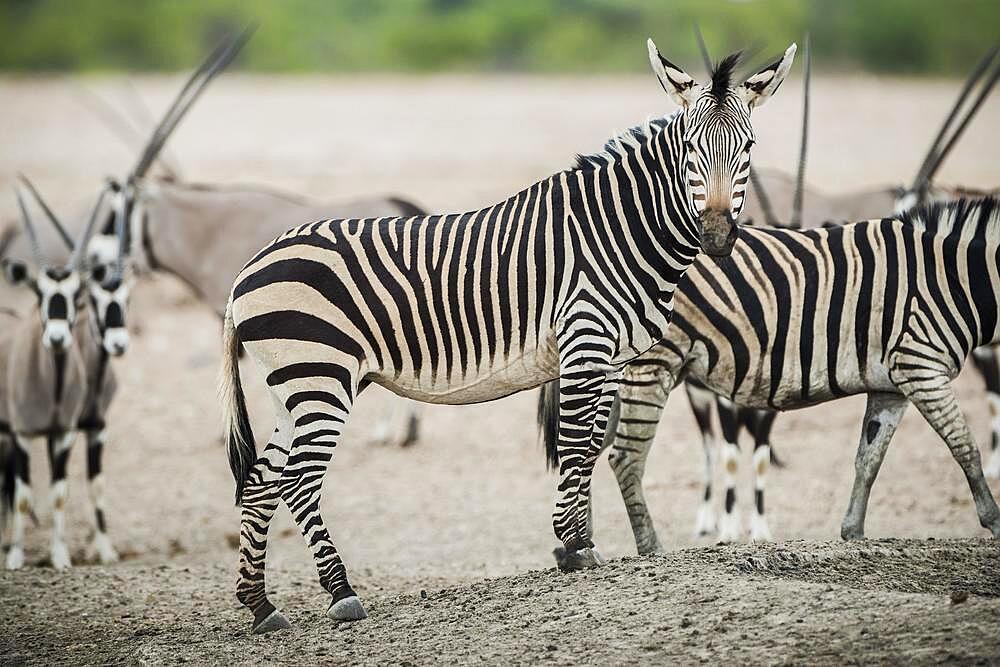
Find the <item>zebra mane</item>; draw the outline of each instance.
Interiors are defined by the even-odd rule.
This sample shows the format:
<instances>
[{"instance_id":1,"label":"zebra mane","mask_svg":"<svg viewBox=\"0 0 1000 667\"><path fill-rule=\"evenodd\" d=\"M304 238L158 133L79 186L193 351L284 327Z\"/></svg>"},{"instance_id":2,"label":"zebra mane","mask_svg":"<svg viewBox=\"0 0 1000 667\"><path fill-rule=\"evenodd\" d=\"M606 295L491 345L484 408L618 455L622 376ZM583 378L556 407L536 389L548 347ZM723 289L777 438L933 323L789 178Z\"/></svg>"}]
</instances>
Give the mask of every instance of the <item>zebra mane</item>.
<instances>
[{"instance_id":1,"label":"zebra mane","mask_svg":"<svg viewBox=\"0 0 1000 667\"><path fill-rule=\"evenodd\" d=\"M1000 238L1000 198L993 196L978 198L961 198L948 201L936 201L911 209L898 217L903 223L912 227L943 238L960 237L985 239L990 238Z\"/></svg>"},{"instance_id":2,"label":"zebra mane","mask_svg":"<svg viewBox=\"0 0 1000 667\"><path fill-rule=\"evenodd\" d=\"M665 116L648 118L646 122L619 133L607 140L600 151L589 154L577 154L574 162L573 169L587 171L610 165L619 162L639 149L652 137L661 131L680 111L676 110Z\"/></svg>"}]
</instances>

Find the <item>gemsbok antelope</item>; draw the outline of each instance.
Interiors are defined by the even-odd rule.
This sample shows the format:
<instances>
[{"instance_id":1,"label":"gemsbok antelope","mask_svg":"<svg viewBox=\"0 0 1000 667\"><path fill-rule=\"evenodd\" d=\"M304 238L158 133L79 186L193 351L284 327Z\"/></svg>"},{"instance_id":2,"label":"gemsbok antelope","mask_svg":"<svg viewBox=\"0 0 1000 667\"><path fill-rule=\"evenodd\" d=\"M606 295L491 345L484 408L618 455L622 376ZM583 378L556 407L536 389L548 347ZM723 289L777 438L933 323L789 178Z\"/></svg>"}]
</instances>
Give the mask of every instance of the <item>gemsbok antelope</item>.
<instances>
[{"instance_id":1,"label":"gemsbok antelope","mask_svg":"<svg viewBox=\"0 0 1000 667\"><path fill-rule=\"evenodd\" d=\"M23 539L26 518L32 513L29 460L31 438L47 438L50 468L53 523L50 551L52 565L59 570L69 567L72 562L64 540L64 510L67 493L66 467L72 443L87 401L86 331L94 323L86 292L88 279L84 265L85 247L94 228L106 191L102 191L66 265L44 261L33 225L19 190L17 198L25 231L32 248L34 264L11 259L3 259L4 274L12 284L27 287L35 294L37 307L33 315L20 319L0 336L0 437L8 441L6 447L4 502L12 512L12 535L5 565L11 570L24 565Z\"/></svg>"}]
</instances>

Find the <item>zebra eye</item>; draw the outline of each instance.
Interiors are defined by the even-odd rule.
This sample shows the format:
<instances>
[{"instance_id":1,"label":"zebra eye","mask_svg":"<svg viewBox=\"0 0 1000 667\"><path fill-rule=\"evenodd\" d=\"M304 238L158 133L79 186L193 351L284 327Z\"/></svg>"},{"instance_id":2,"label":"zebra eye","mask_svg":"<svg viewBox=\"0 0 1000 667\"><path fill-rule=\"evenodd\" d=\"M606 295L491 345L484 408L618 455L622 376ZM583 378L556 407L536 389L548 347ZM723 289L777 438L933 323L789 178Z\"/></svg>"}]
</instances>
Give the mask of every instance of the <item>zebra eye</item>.
<instances>
[{"instance_id":1,"label":"zebra eye","mask_svg":"<svg viewBox=\"0 0 1000 667\"><path fill-rule=\"evenodd\" d=\"M690 141L685 141L684 144L686 151L690 153L694 151L694 146L692 142Z\"/></svg>"},{"instance_id":2,"label":"zebra eye","mask_svg":"<svg viewBox=\"0 0 1000 667\"><path fill-rule=\"evenodd\" d=\"M747 141L744 151L750 151L751 148L755 145L755 141L752 139Z\"/></svg>"}]
</instances>

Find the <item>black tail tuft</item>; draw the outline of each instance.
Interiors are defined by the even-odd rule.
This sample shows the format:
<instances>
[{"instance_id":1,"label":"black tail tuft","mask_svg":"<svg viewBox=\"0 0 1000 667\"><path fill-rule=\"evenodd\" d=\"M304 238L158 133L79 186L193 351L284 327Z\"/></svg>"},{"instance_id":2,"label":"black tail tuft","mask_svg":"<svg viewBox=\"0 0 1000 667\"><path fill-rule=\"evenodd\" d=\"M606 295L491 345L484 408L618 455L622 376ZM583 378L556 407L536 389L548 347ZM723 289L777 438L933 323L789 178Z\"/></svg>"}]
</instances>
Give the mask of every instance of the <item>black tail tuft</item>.
<instances>
[{"instance_id":1,"label":"black tail tuft","mask_svg":"<svg viewBox=\"0 0 1000 667\"><path fill-rule=\"evenodd\" d=\"M545 450L547 467L551 471L559 468L558 443L559 411L559 379L544 384L539 391L537 422Z\"/></svg>"}]
</instances>

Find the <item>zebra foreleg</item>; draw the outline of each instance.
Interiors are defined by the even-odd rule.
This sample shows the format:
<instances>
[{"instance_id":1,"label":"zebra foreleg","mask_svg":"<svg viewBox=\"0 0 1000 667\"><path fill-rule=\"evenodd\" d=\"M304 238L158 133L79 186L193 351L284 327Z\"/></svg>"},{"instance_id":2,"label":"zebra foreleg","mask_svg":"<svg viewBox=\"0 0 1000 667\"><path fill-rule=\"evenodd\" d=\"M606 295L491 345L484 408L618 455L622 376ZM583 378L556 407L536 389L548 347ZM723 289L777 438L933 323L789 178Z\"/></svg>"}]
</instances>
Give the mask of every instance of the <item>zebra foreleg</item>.
<instances>
[{"instance_id":1,"label":"zebra foreleg","mask_svg":"<svg viewBox=\"0 0 1000 667\"><path fill-rule=\"evenodd\" d=\"M67 496L67 466L72 444L76 434L72 432L58 435L49 435L48 440L48 449L51 477L50 495L52 508L53 522L50 550L51 565L58 570L63 570L71 567L71 560L68 549L65 543L65 507Z\"/></svg>"},{"instance_id":2,"label":"zebra foreleg","mask_svg":"<svg viewBox=\"0 0 1000 667\"><path fill-rule=\"evenodd\" d=\"M642 482L648 454L672 383L665 383L659 371L643 371L630 366L626 370L619 392L620 414L609 460L617 479L636 542L638 554L659 553L663 551L644 497Z\"/></svg>"},{"instance_id":3,"label":"zebra foreleg","mask_svg":"<svg viewBox=\"0 0 1000 667\"><path fill-rule=\"evenodd\" d=\"M903 395L883 393L873 393L868 395L855 464L855 476L848 509L842 522L841 535L844 540L864 539L864 526L871 489L876 478L890 442L908 404L907 399Z\"/></svg>"},{"instance_id":4,"label":"zebra foreleg","mask_svg":"<svg viewBox=\"0 0 1000 667\"><path fill-rule=\"evenodd\" d=\"M107 533L106 516L105 511L104 476L102 466L102 459L104 443L104 429L86 431L87 447L87 471L89 492L94 514L94 524L95 532L93 540L88 549L88 557L96 556L102 564L110 564L118 561L118 554L112 545Z\"/></svg>"},{"instance_id":5,"label":"zebra foreleg","mask_svg":"<svg viewBox=\"0 0 1000 667\"><path fill-rule=\"evenodd\" d=\"M23 546L26 521L32 512L32 498L30 478L30 440L23 436L12 434L12 441L13 452L11 464L13 468L13 510L11 520L11 542L6 559L6 568L11 570L23 568L24 562L24 553Z\"/></svg>"},{"instance_id":6,"label":"zebra foreleg","mask_svg":"<svg viewBox=\"0 0 1000 667\"><path fill-rule=\"evenodd\" d=\"M703 480L704 490L701 504L698 511L694 531L695 536L705 536L715 532L717 525L715 511L712 505L712 487L714 476L714 460L717 447L712 422L712 407L715 402L715 394L703 386L695 385L691 382L685 382L685 389L702 438L703 458ZM657 415L662 412L663 407L660 403Z\"/></svg>"},{"instance_id":7,"label":"zebra foreleg","mask_svg":"<svg viewBox=\"0 0 1000 667\"><path fill-rule=\"evenodd\" d=\"M984 469L984 473L987 478L1000 479L1000 364L997 359L997 352L995 347L981 347L974 350L972 356L975 367L983 377L986 385L986 392L991 422L991 450L988 461Z\"/></svg>"},{"instance_id":8,"label":"zebra foreleg","mask_svg":"<svg viewBox=\"0 0 1000 667\"><path fill-rule=\"evenodd\" d=\"M594 340L589 340L586 349L586 361L582 351L576 355L564 353L559 388L559 427L558 450L560 481L558 489L560 495L553 514L553 527L556 536L562 543L565 550L558 566L565 571L597 566L602 562L589 535L587 514L592 470L602 448L608 420L617 390L621 371L607 372L610 350L594 358Z\"/></svg>"},{"instance_id":9,"label":"zebra foreleg","mask_svg":"<svg viewBox=\"0 0 1000 667\"><path fill-rule=\"evenodd\" d=\"M718 411L723 439L722 451L723 471L723 481L725 488L724 512L719 522L718 542L723 543L738 541L743 537L738 507L736 505L736 492L735 487L739 469L740 455L738 440L739 431L738 408L726 398L719 396L717 400Z\"/></svg>"}]
</instances>

